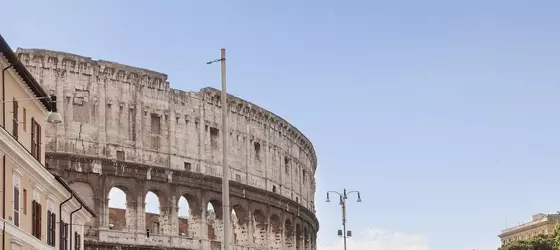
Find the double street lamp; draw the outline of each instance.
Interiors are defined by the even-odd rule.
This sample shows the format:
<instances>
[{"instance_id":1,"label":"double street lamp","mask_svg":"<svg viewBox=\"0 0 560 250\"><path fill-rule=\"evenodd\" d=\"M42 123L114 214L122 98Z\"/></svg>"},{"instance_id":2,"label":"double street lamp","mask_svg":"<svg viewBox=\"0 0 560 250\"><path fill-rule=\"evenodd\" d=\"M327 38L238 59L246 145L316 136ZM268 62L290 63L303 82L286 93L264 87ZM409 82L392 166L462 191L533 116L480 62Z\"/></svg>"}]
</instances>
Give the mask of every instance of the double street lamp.
<instances>
[{"instance_id":1,"label":"double street lamp","mask_svg":"<svg viewBox=\"0 0 560 250\"><path fill-rule=\"evenodd\" d=\"M343 229L341 234L339 229L339 235L342 235L344 240L344 250L346 250L347 246L347 238L352 236L351 235L351 231L346 232L346 200L348 199L348 195L355 193L357 194L357 202L361 202L360 192L358 191L353 191L347 192L345 188L342 194L336 191L328 191L327 193L327 197L326 202L330 202L329 194L332 193L337 194L339 197L339 204L342 208L342 221Z\"/></svg>"}]
</instances>

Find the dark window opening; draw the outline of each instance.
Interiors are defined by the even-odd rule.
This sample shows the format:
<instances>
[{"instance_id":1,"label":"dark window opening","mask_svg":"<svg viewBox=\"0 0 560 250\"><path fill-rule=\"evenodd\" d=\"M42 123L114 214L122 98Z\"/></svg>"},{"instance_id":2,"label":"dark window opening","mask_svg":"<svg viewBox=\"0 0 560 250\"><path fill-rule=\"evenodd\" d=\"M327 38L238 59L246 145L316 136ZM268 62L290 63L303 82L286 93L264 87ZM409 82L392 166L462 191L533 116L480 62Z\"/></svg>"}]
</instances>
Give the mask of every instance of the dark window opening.
<instances>
[{"instance_id":1,"label":"dark window opening","mask_svg":"<svg viewBox=\"0 0 560 250\"><path fill-rule=\"evenodd\" d=\"M254 145L255 153L255 157L257 161L260 161L261 146L259 142L255 142Z\"/></svg>"},{"instance_id":2,"label":"dark window opening","mask_svg":"<svg viewBox=\"0 0 560 250\"><path fill-rule=\"evenodd\" d=\"M210 135L211 145L212 149L217 149L218 147L218 141L219 133L219 129L212 127L210 127Z\"/></svg>"},{"instance_id":3,"label":"dark window opening","mask_svg":"<svg viewBox=\"0 0 560 250\"><path fill-rule=\"evenodd\" d=\"M284 160L285 166L285 170L286 174L288 174L289 176L290 172L290 165L289 167L290 161L288 157L285 157Z\"/></svg>"},{"instance_id":4,"label":"dark window opening","mask_svg":"<svg viewBox=\"0 0 560 250\"><path fill-rule=\"evenodd\" d=\"M119 150L116 152L117 160L122 161L126 160L125 159L125 155L124 151L120 150Z\"/></svg>"},{"instance_id":5,"label":"dark window opening","mask_svg":"<svg viewBox=\"0 0 560 250\"><path fill-rule=\"evenodd\" d=\"M184 170L187 171L191 171L191 163L188 162L184 162Z\"/></svg>"},{"instance_id":6,"label":"dark window opening","mask_svg":"<svg viewBox=\"0 0 560 250\"><path fill-rule=\"evenodd\" d=\"M276 192L276 187L274 184L272 190L275 194Z\"/></svg>"}]
</instances>

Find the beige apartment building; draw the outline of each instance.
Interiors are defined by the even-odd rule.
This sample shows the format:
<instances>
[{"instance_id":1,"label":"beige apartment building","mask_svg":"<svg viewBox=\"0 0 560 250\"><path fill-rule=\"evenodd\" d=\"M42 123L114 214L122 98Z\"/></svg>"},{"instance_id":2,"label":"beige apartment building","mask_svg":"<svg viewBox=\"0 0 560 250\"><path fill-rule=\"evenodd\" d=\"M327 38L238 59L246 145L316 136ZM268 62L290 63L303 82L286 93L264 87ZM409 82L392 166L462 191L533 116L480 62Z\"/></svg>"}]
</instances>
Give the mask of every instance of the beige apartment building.
<instances>
[{"instance_id":1,"label":"beige apartment building","mask_svg":"<svg viewBox=\"0 0 560 250\"><path fill-rule=\"evenodd\" d=\"M542 234L546 235L554 232L556 223L560 220L560 214L546 214L540 213L532 216L532 221L508 228L503 230L499 236L503 245L507 244L514 241L521 240L525 240L538 235Z\"/></svg>"},{"instance_id":2,"label":"beige apartment building","mask_svg":"<svg viewBox=\"0 0 560 250\"><path fill-rule=\"evenodd\" d=\"M45 167L45 156L44 132L46 127L60 125L61 117L56 111L56 98L49 96L46 92L35 80L19 60L0 34L0 70L1 75L0 89L2 104L0 112L2 116L0 132L0 165L2 169L1 183L3 200L0 209L2 213L2 221L0 225L2 236L2 249L26 250L41 249L79 250L83 248L84 224L96 215L69 186L63 179L50 173Z\"/></svg>"}]
</instances>

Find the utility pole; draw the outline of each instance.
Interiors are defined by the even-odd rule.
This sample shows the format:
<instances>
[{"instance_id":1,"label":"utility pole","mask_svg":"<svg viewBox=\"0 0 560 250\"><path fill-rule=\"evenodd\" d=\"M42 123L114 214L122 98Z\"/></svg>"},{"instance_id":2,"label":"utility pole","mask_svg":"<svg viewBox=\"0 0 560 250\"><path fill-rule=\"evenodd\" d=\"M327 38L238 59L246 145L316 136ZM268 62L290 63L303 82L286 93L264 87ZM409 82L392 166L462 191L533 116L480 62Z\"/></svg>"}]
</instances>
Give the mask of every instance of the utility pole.
<instances>
[{"instance_id":1,"label":"utility pole","mask_svg":"<svg viewBox=\"0 0 560 250\"><path fill-rule=\"evenodd\" d=\"M229 207L230 207L229 194L229 179L228 151L228 139L229 131L228 127L227 110L228 105L227 101L226 82L226 59L225 48L222 48L220 62L221 60L221 74L222 90L221 94L222 116L222 125L223 147L223 158L222 162L223 166L222 194L223 215L224 233L224 250L230 250L230 234L231 224L230 217L231 213Z\"/></svg>"},{"instance_id":2,"label":"utility pole","mask_svg":"<svg viewBox=\"0 0 560 250\"><path fill-rule=\"evenodd\" d=\"M221 48L221 55L220 59L208 62L206 64L211 64L217 62L221 62L221 88L222 86L221 95L222 117L222 126L223 148L223 158L222 163L223 167L222 190L223 226L223 230L224 234L223 239L224 250L230 250L231 238L230 240L231 232L231 223L230 218L231 214L230 210L229 183L230 176L229 178L228 151L228 136L229 132L227 120L227 108L226 75L226 59L225 48Z\"/></svg>"},{"instance_id":3,"label":"utility pole","mask_svg":"<svg viewBox=\"0 0 560 250\"><path fill-rule=\"evenodd\" d=\"M339 195L340 199L339 205L342 207L342 222L343 230L342 234L344 242L344 250L348 249L347 248L347 239L348 237L346 229L346 224L347 220L346 215L346 201L348 197L349 194L353 193L357 193L357 202L362 202L359 191L352 191L348 192L344 189L342 194L336 191L328 191L327 193L327 197L326 202L330 202L329 193L334 193Z\"/></svg>"}]
</instances>

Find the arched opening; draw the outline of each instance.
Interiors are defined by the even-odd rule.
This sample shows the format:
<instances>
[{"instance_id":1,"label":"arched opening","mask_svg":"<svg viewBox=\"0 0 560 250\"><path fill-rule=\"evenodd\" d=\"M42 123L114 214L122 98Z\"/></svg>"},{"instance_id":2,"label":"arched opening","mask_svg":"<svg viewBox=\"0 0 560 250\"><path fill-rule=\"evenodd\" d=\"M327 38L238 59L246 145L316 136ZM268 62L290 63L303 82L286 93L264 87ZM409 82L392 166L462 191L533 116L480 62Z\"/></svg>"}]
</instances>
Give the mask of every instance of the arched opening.
<instances>
[{"instance_id":1,"label":"arched opening","mask_svg":"<svg viewBox=\"0 0 560 250\"><path fill-rule=\"evenodd\" d=\"M255 227L254 238L254 243L258 245L259 246L266 246L266 239L267 235L266 233L267 229L266 218L264 214L261 210L255 210L253 214L254 223Z\"/></svg>"},{"instance_id":2,"label":"arched opening","mask_svg":"<svg viewBox=\"0 0 560 250\"><path fill-rule=\"evenodd\" d=\"M180 236L193 237L197 237L196 223L200 220L200 209L196 209L196 204L198 204L195 197L189 194L184 194L179 198L178 205L179 210L178 211L178 232Z\"/></svg>"},{"instance_id":3,"label":"arched opening","mask_svg":"<svg viewBox=\"0 0 560 250\"><path fill-rule=\"evenodd\" d=\"M239 245L244 245L248 244L247 223L247 213L245 209L240 205L233 205L231 212L231 218L233 229L233 234L234 244Z\"/></svg>"},{"instance_id":4,"label":"arched opening","mask_svg":"<svg viewBox=\"0 0 560 250\"><path fill-rule=\"evenodd\" d=\"M127 216L131 209L127 208L127 196L125 192L121 188L117 187L112 187L108 195L109 202L108 203L108 226L110 230L126 230L128 225L126 220Z\"/></svg>"},{"instance_id":5,"label":"arched opening","mask_svg":"<svg viewBox=\"0 0 560 250\"><path fill-rule=\"evenodd\" d=\"M152 234L163 234L161 219L160 218L160 210L161 206L160 199L154 192L150 191L145 195L145 219L146 231Z\"/></svg>"},{"instance_id":6,"label":"arched opening","mask_svg":"<svg viewBox=\"0 0 560 250\"><path fill-rule=\"evenodd\" d=\"M300 223L296 224L296 250L301 250L302 248L302 231Z\"/></svg>"},{"instance_id":7,"label":"arched opening","mask_svg":"<svg viewBox=\"0 0 560 250\"><path fill-rule=\"evenodd\" d=\"M221 207L221 203L216 200L210 200L207 205L206 218L207 222L208 234L208 240L220 240L223 233L223 223L221 223L222 216Z\"/></svg>"},{"instance_id":8,"label":"arched opening","mask_svg":"<svg viewBox=\"0 0 560 250\"><path fill-rule=\"evenodd\" d=\"M271 246L273 250L281 250L282 248L282 227L280 217L276 214L272 214L270 218L271 233L269 242L271 242Z\"/></svg>"},{"instance_id":9,"label":"arched opening","mask_svg":"<svg viewBox=\"0 0 560 250\"><path fill-rule=\"evenodd\" d=\"M294 234L293 225L292 223L288 218L285 222L284 226L285 232L285 243L284 243L287 249L292 249L293 247L293 240Z\"/></svg>"},{"instance_id":10,"label":"arched opening","mask_svg":"<svg viewBox=\"0 0 560 250\"><path fill-rule=\"evenodd\" d=\"M309 235L308 228L306 227L304 227L303 237L304 249L309 249Z\"/></svg>"}]
</instances>

